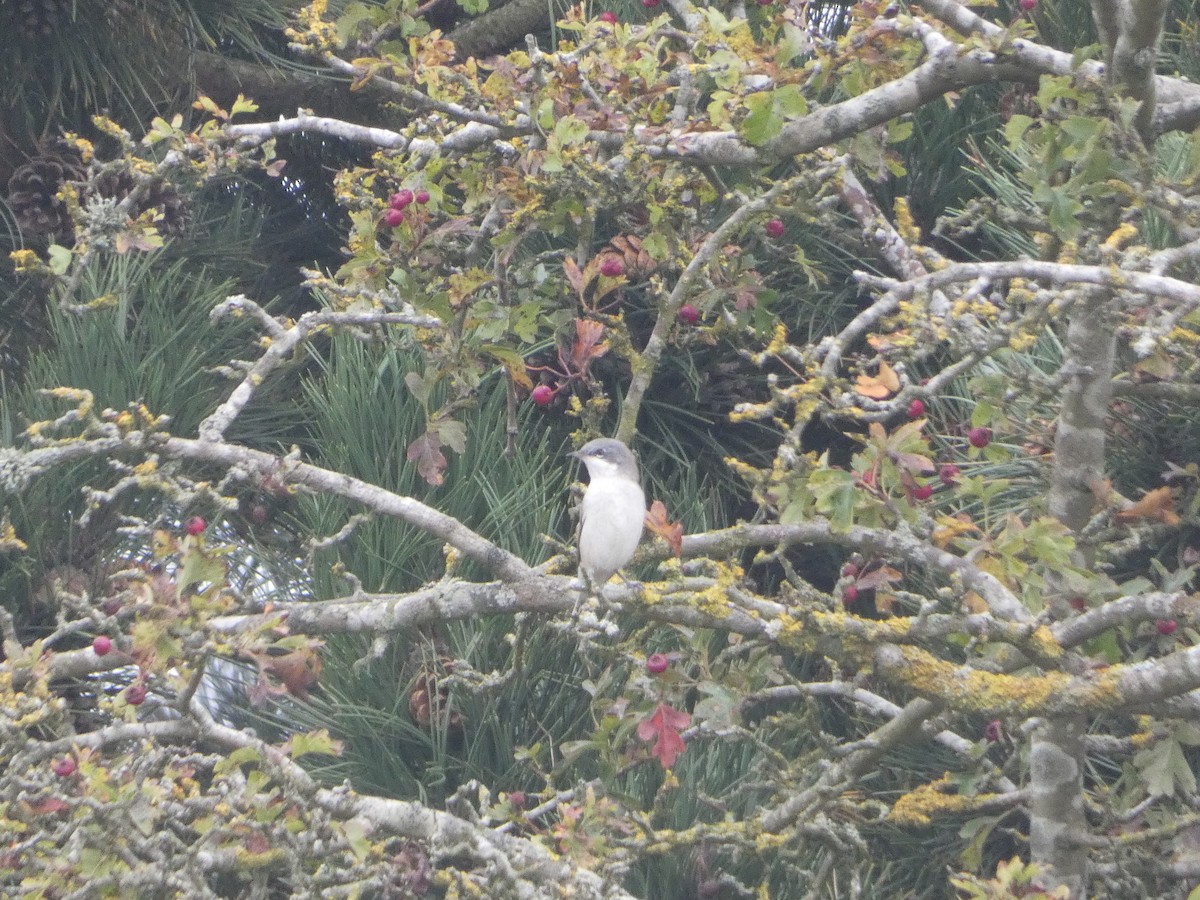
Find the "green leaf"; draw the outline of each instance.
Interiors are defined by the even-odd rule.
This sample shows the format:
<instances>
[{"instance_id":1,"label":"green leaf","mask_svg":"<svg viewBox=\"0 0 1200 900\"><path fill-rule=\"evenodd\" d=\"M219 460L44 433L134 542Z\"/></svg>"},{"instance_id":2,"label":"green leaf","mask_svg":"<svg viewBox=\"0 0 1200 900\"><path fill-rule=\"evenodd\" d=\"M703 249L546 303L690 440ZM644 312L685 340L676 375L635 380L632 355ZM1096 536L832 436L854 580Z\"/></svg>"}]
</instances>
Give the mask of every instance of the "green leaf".
<instances>
[{"instance_id":1,"label":"green leaf","mask_svg":"<svg viewBox=\"0 0 1200 900\"><path fill-rule=\"evenodd\" d=\"M815 471L809 478L808 486L816 499L816 508L819 513L830 519L832 530L843 532L848 530L854 523L854 510L859 496L853 475L845 470L824 468Z\"/></svg>"},{"instance_id":2,"label":"green leaf","mask_svg":"<svg viewBox=\"0 0 1200 900\"><path fill-rule=\"evenodd\" d=\"M1189 793L1195 791L1197 783L1185 756L1180 742L1173 736L1162 740L1153 746L1139 752L1134 756L1133 763L1151 797L1172 796L1178 792Z\"/></svg>"},{"instance_id":3,"label":"green leaf","mask_svg":"<svg viewBox=\"0 0 1200 900\"><path fill-rule=\"evenodd\" d=\"M224 582L227 571L226 563L221 559L204 552L199 548L192 547L183 556L182 565L177 580L178 588L181 593L191 586L206 583L220 584Z\"/></svg>"},{"instance_id":4,"label":"green leaf","mask_svg":"<svg viewBox=\"0 0 1200 900\"><path fill-rule=\"evenodd\" d=\"M337 756L341 755L343 748L342 742L332 738L327 729L321 729L311 732L292 735L283 745L281 749L293 759L297 759L305 755L314 754Z\"/></svg>"},{"instance_id":5,"label":"green leaf","mask_svg":"<svg viewBox=\"0 0 1200 900\"><path fill-rule=\"evenodd\" d=\"M741 133L750 144L756 146L761 145L775 137L781 132L784 122L769 94L764 91L747 97L744 103L751 111L742 124Z\"/></svg>"},{"instance_id":6,"label":"green leaf","mask_svg":"<svg viewBox=\"0 0 1200 900\"><path fill-rule=\"evenodd\" d=\"M1004 135L1010 149L1015 150L1022 140L1025 134L1033 123L1033 119L1026 115L1014 114L1005 125Z\"/></svg>"},{"instance_id":7,"label":"green leaf","mask_svg":"<svg viewBox=\"0 0 1200 900\"><path fill-rule=\"evenodd\" d=\"M240 747L214 765L214 774L219 775L225 775L247 763L256 763L261 762L262 757L256 748L250 747Z\"/></svg>"},{"instance_id":8,"label":"green leaf","mask_svg":"<svg viewBox=\"0 0 1200 900\"><path fill-rule=\"evenodd\" d=\"M740 78L744 64L743 60L738 54L731 50L719 50L710 56L708 62L708 71L718 86L727 90L733 89L737 84Z\"/></svg>"},{"instance_id":9,"label":"green leaf","mask_svg":"<svg viewBox=\"0 0 1200 900\"><path fill-rule=\"evenodd\" d=\"M49 262L49 266L52 272L57 275L62 275L66 273L70 266L72 257L72 251L65 247L53 243L48 249Z\"/></svg>"},{"instance_id":10,"label":"green leaf","mask_svg":"<svg viewBox=\"0 0 1200 900\"><path fill-rule=\"evenodd\" d=\"M670 257L670 252L666 238L660 231L653 231L644 238L642 244L642 248L651 258L657 262L661 262L666 260Z\"/></svg>"},{"instance_id":11,"label":"green leaf","mask_svg":"<svg viewBox=\"0 0 1200 900\"><path fill-rule=\"evenodd\" d=\"M553 131L553 136L559 142L560 146L571 146L581 143L586 139L589 129L586 123L575 115L566 115L556 122Z\"/></svg>"}]
</instances>

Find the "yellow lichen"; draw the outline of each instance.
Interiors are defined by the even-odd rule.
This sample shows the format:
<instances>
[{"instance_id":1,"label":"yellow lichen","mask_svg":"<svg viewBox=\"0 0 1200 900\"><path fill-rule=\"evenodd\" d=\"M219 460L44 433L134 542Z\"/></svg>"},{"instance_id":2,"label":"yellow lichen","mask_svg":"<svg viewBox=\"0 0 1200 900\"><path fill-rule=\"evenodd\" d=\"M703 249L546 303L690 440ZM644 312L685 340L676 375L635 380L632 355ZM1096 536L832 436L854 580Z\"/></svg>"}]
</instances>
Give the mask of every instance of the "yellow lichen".
<instances>
[{"instance_id":1,"label":"yellow lichen","mask_svg":"<svg viewBox=\"0 0 1200 900\"><path fill-rule=\"evenodd\" d=\"M969 796L954 793L956 787L947 773L941 779L919 787L901 797L896 801L888 815L888 821L902 826L915 827L928 826L936 818L940 819L946 814L967 814L977 809L994 795L984 794Z\"/></svg>"},{"instance_id":2,"label":"yellow lichen","mask_svg":"<svg viewBox=\"0 0 1200 900\"><path fill-rule=\"evenodd\" d=\"M1073 677L1060 673L1020 676L979 671L941 660L918 647L899 647L904 664L893 667L889 674L925 696L940 698L958 710L1018 716L1029 716L1044 711L1052 699L1070 695ZM1095 699L1098 703L1104 692L1097 683ZM1086 699L1080 698L1081 703L1089 705ZM1113 705L1101 702L1104 707Z\"/></svg>"}]
</instances>

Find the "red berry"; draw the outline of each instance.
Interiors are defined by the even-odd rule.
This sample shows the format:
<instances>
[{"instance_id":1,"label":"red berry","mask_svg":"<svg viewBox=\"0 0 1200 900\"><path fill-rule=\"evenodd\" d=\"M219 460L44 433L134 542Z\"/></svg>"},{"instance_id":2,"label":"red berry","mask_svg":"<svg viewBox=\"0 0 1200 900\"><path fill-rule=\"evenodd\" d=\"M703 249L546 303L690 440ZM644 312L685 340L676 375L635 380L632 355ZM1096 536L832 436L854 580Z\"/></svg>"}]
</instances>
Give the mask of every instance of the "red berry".
<instances>
[{"instance_id":1,"label":"red berry","mask_svg":"<svg viewBox=\"0 0 1200 900\"><path fill-rule=\"evenodd\" d=\"M660 4L661 0L642 0L642 5L647 8L652 8L656 7Z\"/></svg>"},{"instance_id":2,"label":"red berry","mask_svg":"<svg viewBox=\"0 0 1200 900\"><path fill-rule=\"evenodd\" d=\"M765 228L766 234L772 238L780 238L784 234L785 226L782 220L776 218L771 220L766 223Z\"/></svg>"},{"instance_id":3,"label":"red berry","mask_svg":"<svg viewBox=\"0 0 1200 900\"><path fill-rule=\"evenodd\" d=\"M1003 737L1002 723L998 720L991 720L985 728L985 739L991 742L998 742Z\"/></svg>"},{"instance_id":4,"label":"red berry","mask_svg":"<svg viewBox=\"0 0 1200 900\"><path fill-rule=\"evenodd\" d=\"M972 447L983 448L989 445L993 436L991 429L984 427L977 427L970 430L968 434L968 440Z\"/></svg>"},{"instance_id":5,"label":"red berry","mask_svg":"<svg viewBox=\"0 0 1200 900\"><path fill-rule=\"evenodd\" d=\"M647 658L646 663L647 672L653 675L662 674L668 668L669 662L666 656L661 653L654 653Z\"/></svg>"},{"instance_id":6,"label":"red berry","mask_svg":"<svg viewBox=\"0 0 1200 900\"><path fill-rule=\"evenodd\" d=\"M133 683L125 690L125 699L128 704L134 706L139 706L144 702L147 692L143 683Z\"/></svg>"},{"instance_id":7,"label":"red berry","mask_svg":"<svg viewBox=\"0 0 1200 900\"><path fill-rule=\"evenodd\" d=\"M390 205L392 209L401 211L413 201L414 195L412 191L408 189L403 189L391 195L390 201Z\"/></svg>"},{"instance_id":8,"label":"red berry","mask_svg":"<svg viewBox=\"0 0 1200 900\"><path fill-rule=\"evenodd\" d=\"M524 809L527 803L527 798L523 791L514 791L508 794L508 799L516 809Z\"/></svg>"},{"instance_id":9,"label":"red berry","mask_svg":"<svg viewBox=\"0 0 1200 900\"><path fill-rule=\"evenodd\" d=\"M191 536L197 536L204 532L207 526L205 519L199 516L192 516L186 520L184 528L187 534Z\"/></svg>"},{"instance_id":10,"label":"red berry","mask_svg":"<svg viewBox=\"0 0 1200 900\"><path fill-rule=\"evenodd\" d=\"M1089 608L1086 599L1081 596L1074 596L1069 599L1068 603L1076 612L1083 613Z\"/></svg>"},{"instance_id":11,"label":"red berry","mask_svg":"<svg viewBox=\"0 0 1200 900\"><path fill-rule=\"evenodd\" d=\"M1156 627L1159 634L1164 636L1168 636L1174 633L1178 626L1177 622L1175 620L1167 619L1165 620L1158 620L1156 623Z\"/></svg>"},{"instance_id":12,"label":"red berry","mask_svg":"<svg viewBox=\"0 0 1200 900\"><path fill-rule=\"evenodd\" d=\"M918 485L912 489L912 494L913 498L919 501L928 500L932 495L933 491L933 487L927 483L923 485Z\"/></svg>"},{"instance_id":13,"label":"red berry","mask_svg":"<svg viewBox=\"0 0 1200 900\"><path fill-rule=\"evenodd\" d=\"M115 598L111 598L106 600L102 603L101 608L105 615L114 616L121 610L122 606L121 602Z\"/></svg>"},{"instance_id":14,"label":"red berry","mask_svg":"<svg viewBox=\"0 0 1200 900\"><path fill-rule=\"evenodd\" d=\"M423 189L417 191L414 198L417 204L427 204L430 200L430 195L428 191Z\"/></svg>"},{"instance_id":15,"label":"red berry","mask_svg":"<svg viewBox=\"0 0 1200 900\"><path fill-rule=\"evenodd\" d=\"M599 20L610 24L617 24L618 19L615 13L611 11L605 11L600 13L598 17Z\"/></svg>"},{"instance_id":16,"label":"red berry","mask_svg":"<svg viewBox=\"0 0 1200 900\"><path fill-rule=\"evenodd\" d=\"M545 406L551 402L554 396L554 392L552 388L545 384L539 384L533 390L531 394L531 398L536 405Z\"/></svg>"},{"instance_id":17,"label":"red berry","mask_svg":"<svg viewBox=\"0 0 1200 900\"><path fill-rule=\"evenodd\" d=\"M948 486L954 484L957 480L960 474L960 470L958 466L953 464L945 464L940 467L939 472L939 477L943 484Z\"/></svg>"},{"instance_id":18,"label":"red berry","mask_svg":"<svg viewBox=\"0 0 1200 900\"><path fill-rule=\"evenodd\" d=\"M403 211L399 209L391 208L385 214L384 219L387 225L394 228L399 226L405 221L405 215Z\"/></svg>"},{"instance_id":19,"label":"red berry","mask_svg":"<svg viewBox=\"0 0 1200 900\"><path fill-rule=\"evenodd\" d=\"M622 261L619 257L613 256L607 256L601 262L599 268L600 274L606 277L618 277L624 273L624 266Z\"/></svg>"},{"instance_id":20,"label":"red berry","mask_svg":"<svg viewBox=\"0 0 1200 900\"><path fill-rule=\"evenodd\" d=\"M690 304L684 304L678 311L677 316L680 322L689 326L697 324L700 318L700 312L696 307Z\"/></svg>"},{"instance_id":21,"label":"red berry","mask_svg":"<svg viewBox=\"0 0 1200 900\"><path fill-rule=\"evenodd\" d=\"M859 594L859 589L854 585L848 585L843 592L843 601L845 605L853 605L858 600Z\"/></svg>"},{"instance_id":22,"label":"red berry","mask_svg":"<svg viewBox=\"0 0 1200 900\"><path fill-rule=\"evenodd\" d=\"M841 568L841 574L843 577L852 578L858 575L859 567L855 562L848 562Z\"/></svg>"},{"instance_id":23,"label":"red berry","mask_svg":"<svg viewBox=\"0 0 1200 900\"><path fill-rule=\"evenodd\" d=\"M247 518L255 525L261 525L265 523L268 517L268 511L265 505L261 503L256 503L251 506L247 512Z\"/></svg>"},{"instance_id":24,"label":"red berry","mask_svg":"<svg viewBox=\"0 0 1200 900\"><path fill-rule=\"evenodd\" d=\"M76 769L76 764L74 759L70 757L65 757L55 762L53 768L54 774L60 777L67 777L75 773Z\"/></svg>"},{"instance_id":25,"label":"red berry","mask_svg":"<svg viewBox=\"0 0 1200 900\"><path fill-rule=\"evenodd\" d=\"M1037 0L1019 0L1019 5L1022 10L1028 12L1035 8L1037 4Z\"/></svg>"},{"instance_id":26,"label":"red berry","mask_svg":"<svg viewBox=\"0 0 1200 900\"><path fill-rule=\"evenodd\" d=\"M107 655L112 649L112 643L110 637L103 635L95 637L92 645L94 653L99 657Z\"/></svg>"},{"instance_id":27,"label":"red berry","mask_svg":"<svg viewBox=\"0 0 1200 900\"><path fill-rule=\"evenodd\" d=\"M926 405L921 399L915 398L910 402L907 413L910 419L917 419L923 416L926 411Z\"/></svg>"}]
</instances>

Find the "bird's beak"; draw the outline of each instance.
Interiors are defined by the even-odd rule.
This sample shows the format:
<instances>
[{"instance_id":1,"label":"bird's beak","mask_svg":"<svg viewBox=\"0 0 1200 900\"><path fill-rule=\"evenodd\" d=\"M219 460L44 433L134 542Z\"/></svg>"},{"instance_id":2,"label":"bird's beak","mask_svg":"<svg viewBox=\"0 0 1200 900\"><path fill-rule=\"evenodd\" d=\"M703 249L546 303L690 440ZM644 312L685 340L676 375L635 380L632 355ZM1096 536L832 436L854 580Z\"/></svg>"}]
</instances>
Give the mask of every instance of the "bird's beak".
<instances>
[{"instance_id":1,"label":"bird's beak","mask_svg":"<svg viewBox=\"0 0 1200 900\"><path fill-rule=\"evenodd\" d=\"M578 451L571 451L564 455L576 459L582 459Z\"/></svg>"}]
</instances>

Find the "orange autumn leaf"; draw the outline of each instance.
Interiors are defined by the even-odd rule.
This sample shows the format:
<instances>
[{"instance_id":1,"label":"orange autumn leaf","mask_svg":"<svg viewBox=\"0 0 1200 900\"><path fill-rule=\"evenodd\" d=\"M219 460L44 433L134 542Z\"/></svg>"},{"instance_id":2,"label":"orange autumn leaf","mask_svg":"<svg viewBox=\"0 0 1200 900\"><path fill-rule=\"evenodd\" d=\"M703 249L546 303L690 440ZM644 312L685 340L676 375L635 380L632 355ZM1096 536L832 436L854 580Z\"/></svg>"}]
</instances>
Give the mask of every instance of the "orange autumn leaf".
<instances>
[{"instance_id":1,"label":"orange autumn leaf","mask_svg":"<svg viewBox=\"0 0 1200 900\"><path fill-rule=\"evenodd\" d=\"M878 375L870 376L861 374L857 376L855 392L870 399L881 400L891 397L900 389L900 380L895 370L885 361L880 363Z\"/></svg>"},{"instance_id":2,"label":"orange autumn leaf","mask_svg":"<svg viewBox=\"0 0 1200 900\"><path fill-rule=\"evenodd\" d=\"M990 611L987 603L981 595L974 591L968 591L963 598L963 606L966 611L971 614L982 614Z\"/></svg>"},{"instance_id":3,"label":"orange autumn leaf","mask_svg":"<svg viewBox=\"0 0 1200 900\"><path fill-rule=\"evenodd\" d=\"M1139 519L1148 519L1161 521L1165 524L1173 526L1180 524L1181 520L1173 508L1174 501L1169 487L1165 486L1149 492L1136 502L1115 514L1115 520L1122 522L1129 522Z\"/></svg>"},{"instance_id":4,"label":"orange autumn leaf","mask_svg":"<svg viewBox=\"0 0 1200 900\"><path fill-rule=\"evenodd\" d=\"M947 516L939 516L938 521L939 526L935 529L932 535L932 540L935 546L944 550L955 540L962 535L970 533L982 533L977 525L965 514L959 514L953 517Z\"/></svg>"},{"instance_id":5,"label":"orange autumn leaf","mask_svg":"<svg viewBox=\"0 0 1200 900\"><path fill-rule=\"evenodd\" d=\"M667 542L676 558L681 557L683 531L681 522L670 522L664 504L660 500L655 500L645 516L645 526L653 533L661 537Z\"/></svg>"},{"instance_id":6,"label":"orange autumn leaf","mask_svg":"<svg viewBox=\"0 0 1200 900\"><path fill-rule=\"evenodd\" d=\"M601 323L585 319L575 320L576 336L571 349L571 362L577 371L586 371L592 360L600 357L607 353L610 345L600 339L604 336L605 326Z\"/></svg>"}]
</instances>

